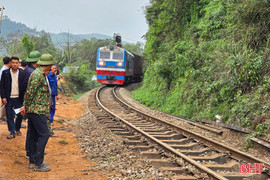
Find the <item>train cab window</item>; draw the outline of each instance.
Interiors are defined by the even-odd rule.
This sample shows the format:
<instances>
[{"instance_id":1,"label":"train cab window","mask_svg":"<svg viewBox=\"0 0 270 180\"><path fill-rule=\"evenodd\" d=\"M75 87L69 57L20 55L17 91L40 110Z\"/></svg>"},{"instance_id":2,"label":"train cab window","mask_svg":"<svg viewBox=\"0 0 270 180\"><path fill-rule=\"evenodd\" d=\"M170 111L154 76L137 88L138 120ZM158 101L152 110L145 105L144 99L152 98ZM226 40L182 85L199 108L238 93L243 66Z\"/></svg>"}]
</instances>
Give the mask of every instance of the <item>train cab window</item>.
<instances>
[{"instance_id":1,"label":"train cab window","mask_svg":"<svg viewBox=\"0 0 270 180\"><path fill-rule=\"evenodd\" d=\"M123 60L123 55L125 54L121 53L118 53L114 52L113 55L113 59L118 60Z\"/></svg>"},{"instance_id":2,"label":"train cab window","mask_svg":"<svg viewBox=\"0 0 270 180\"><path fill-rule=\"evenodd\" d=\"M100 59L110 59L110 52L101 51L100 54L99 60Z\"/></svg>"}]
</instances>

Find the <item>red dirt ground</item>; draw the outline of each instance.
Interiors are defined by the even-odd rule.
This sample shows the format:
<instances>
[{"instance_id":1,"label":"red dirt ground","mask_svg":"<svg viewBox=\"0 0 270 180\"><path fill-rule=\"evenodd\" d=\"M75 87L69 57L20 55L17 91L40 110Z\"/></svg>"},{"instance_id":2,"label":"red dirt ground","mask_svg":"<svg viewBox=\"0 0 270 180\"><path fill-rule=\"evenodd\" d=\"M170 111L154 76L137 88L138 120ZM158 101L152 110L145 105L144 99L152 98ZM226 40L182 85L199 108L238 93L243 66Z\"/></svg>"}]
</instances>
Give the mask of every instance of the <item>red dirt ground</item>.
<instances>
[{"instance_id":1,"label":"red dirt ground","mask_svg":"<svg viewBox=\"0 0 270 180\"><path fill-rule=\"evenodd\" d=\"M58 102L56 109L55 125L54 128L56 128L55 133L60 137L53 137L49 139L46 149L47 155L45 155L45 162L53 169L48 172L36 172L28 168L28 159L25 158L25 147L26 129L21 129L22 136L18 136L14 139L9 140L6 138L9 133L6 124L0 124L0 179L51 179L68 180L91 179L100 180L107 179L107 177L97 172L91 171L91 166L95 165L95 162L89 162L80 149L74 133L66 131L73 128L65 122L72 122L72 119L79 118L84 112L86 105L78 103L70 98L62 97ZM64 145L59 142L63 140L69 144ZM26 121L22 123L26 126ZM60 122L65 119L64 123Z\"/></svg>"}]
</instances>

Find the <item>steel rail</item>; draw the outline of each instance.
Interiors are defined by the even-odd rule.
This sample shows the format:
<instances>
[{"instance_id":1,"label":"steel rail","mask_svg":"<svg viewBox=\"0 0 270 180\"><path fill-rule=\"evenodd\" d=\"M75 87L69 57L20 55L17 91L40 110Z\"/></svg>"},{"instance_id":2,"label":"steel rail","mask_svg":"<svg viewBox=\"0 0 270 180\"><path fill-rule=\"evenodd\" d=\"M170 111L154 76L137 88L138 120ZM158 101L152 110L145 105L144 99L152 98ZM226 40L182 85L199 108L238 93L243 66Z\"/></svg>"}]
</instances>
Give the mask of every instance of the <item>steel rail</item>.
<instances>
[{"instance_id":1,"label":"steel rail","mask_svg":"<svg viewBox=\"0 0 270 180\"><path fill-rule=\"evenodd\" d=\"M224 145L214 140L208 138L202 135L187 130L182 127L173 124L147 114L143 112L142 112L134 107L132 107L128 104L119 98L115 92L115 88L114 90L114 94L115 98L125 106L139 114L148 118L159 122L176 130L181 131L182 134L188 137L192 137L210 146L212 146L216 149L222 152L229 153L230 156L238 160L242 160L248 163L263 163L265 168L268 168L265 170L269 171L270 169L270 163L252 156L248 154L231 147Z\"/></svg>"},{"instance_id":2,"label":"steel rail","mask_svg":"<svg viewBox=\"0 0 270 180\"><path fill-rule=\"evenodd\" d=\"M250 138L250 140L258 144L269 151L270 147L270 143L268 141L261 139L253 137L254 138Z\"/></svg>"},{"instance_id":3,"label":"steel rail","mask_svg":"<svg viewBox=\"0 0 270 180\"><path fill-rule=\"evenodd\" d=\"M242 128L237 126L224 123L220 122L218 122L207 120L196 118L193 119L196 121L197 121L208 124L216 126L225 128L239 132L248 134L254 132L255 132L255 131L247 129L248 128ZM177 118L176 116L172 116L172 117Z\"/></svg>"},{"instance_id":4,"label":"steel rail","mask_svg":"<svg viewBox=\"0 0 270 180\"><path fill-rule=\"evenodd\" d=\"M164 148L168 151L183 159L191 164L195 166L199 169L213 178L221 180L226 180L228 179L222 176L210 169L200 164L194 160L190 158L186 155L169 146L156 138L150 135L144 131L140 128L133 125L127 121L120 117L116 114L112 112L103 105L100 100L99 97L100 91L105 87L102 87L98 89L96 93L96 100L99 107L100 107L109 114L115 118L121 121L128 126L134 130L138 132L152 141L156 143L160 146ZM115 93L114 90L113 93Z\"/></svg>"},{"instance_id":5,"label":"steel rail","mask_svg":"<svg viewBox=\"0 0 270 180\"><path fill-rule=\"evenodd\" d=\"M210 127L203 124L200 124L196 122L192 121L188 119L186 119L179 117L175 116L165 113L164 113L165 115L179 120L184 121L194 126L204 129L217 134L221 135L223 132L222 130L214 128L215 127Z\"/></svg>"}]
</instances>

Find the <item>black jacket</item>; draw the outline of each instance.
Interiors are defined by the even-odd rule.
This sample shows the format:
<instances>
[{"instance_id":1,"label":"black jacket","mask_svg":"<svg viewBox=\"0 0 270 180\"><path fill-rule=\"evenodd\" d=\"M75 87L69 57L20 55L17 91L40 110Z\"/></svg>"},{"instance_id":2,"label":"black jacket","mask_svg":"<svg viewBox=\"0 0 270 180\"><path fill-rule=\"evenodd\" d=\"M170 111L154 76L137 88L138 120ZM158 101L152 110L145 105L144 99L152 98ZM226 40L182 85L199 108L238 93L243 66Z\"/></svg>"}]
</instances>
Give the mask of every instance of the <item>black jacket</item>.
<instances>
[{"instance_id":1,"label":"black jacket","mask_svg":"<svg viewBox=\"0 0 270 180\"><path fill-rule=\"evenodd\" d=\"M1 81L1 96L2 98L6 98L8 100L10 99L11 91L12 78L11 77L10 69L8 69L3 71ZM19 73L18 79L19 91L19 98L22 104L23 100L23 85L22 87L23 81L23 76L22 74L23 70L19 68L18 67Z\"/></svg>"},{"instance_id":2,"label":"black jacket","mask_svg":"<svg viewBox=\"0 0 270 180\"><path fill-rule=\"evenodd\" d=\"M26 92L26 91L28 83L29 78L32 72L36 69L33 65L29 64L27 68L24 70L23 71L22 76L23 82L22 80L22 84L23 96Z\"/></svg>"}]
</instances>

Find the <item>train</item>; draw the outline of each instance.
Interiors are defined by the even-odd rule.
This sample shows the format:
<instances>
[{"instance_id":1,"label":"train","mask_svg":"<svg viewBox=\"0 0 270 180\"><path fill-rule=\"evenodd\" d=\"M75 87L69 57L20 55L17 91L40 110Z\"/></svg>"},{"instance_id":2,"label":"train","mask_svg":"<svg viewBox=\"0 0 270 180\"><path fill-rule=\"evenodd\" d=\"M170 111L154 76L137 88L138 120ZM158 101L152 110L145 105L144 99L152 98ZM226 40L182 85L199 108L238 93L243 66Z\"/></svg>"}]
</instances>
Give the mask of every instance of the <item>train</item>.
<instances>
[{"instance_id":1,"label":"train","mask_svg":"<svg viewBox=\"0 0 270 180\"><path fill-rule=\"evenodd\" d=\"M132 53L121 47L113 45L108 45L110 46L106 46L98 48L97 53L96 67L97 81L102 84L111 85L126 85L131 83L138 82L142 81L143 73L143 61L142 57Z\"/></svg>"}]
</instances>

